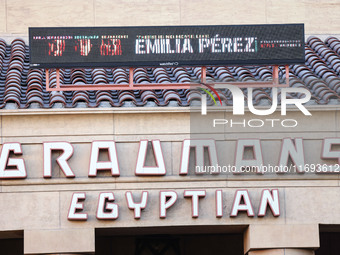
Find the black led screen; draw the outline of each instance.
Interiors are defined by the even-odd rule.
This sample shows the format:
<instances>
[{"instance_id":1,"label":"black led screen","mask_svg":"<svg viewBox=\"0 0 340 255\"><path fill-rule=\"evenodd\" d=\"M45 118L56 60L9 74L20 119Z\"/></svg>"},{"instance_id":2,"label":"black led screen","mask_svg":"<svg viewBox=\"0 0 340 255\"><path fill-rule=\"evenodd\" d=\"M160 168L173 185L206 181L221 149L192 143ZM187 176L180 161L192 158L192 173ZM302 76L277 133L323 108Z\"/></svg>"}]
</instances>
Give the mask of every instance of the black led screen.
<instances>
[{"instance_id":1,"label":"black led screen","mask_svg":"<svg viewBox=\"0 0 340 255\"><path fill-rule=\"evenodd\" d=\"M112 67L165 66L222 65L240 65L285 64L304 63L304 24L281 24L279 25L241 25L219 26L164 26L142 27L89 27L29 28L30 64L31 68L94 67Z\"/></svg>"}]
</instances>

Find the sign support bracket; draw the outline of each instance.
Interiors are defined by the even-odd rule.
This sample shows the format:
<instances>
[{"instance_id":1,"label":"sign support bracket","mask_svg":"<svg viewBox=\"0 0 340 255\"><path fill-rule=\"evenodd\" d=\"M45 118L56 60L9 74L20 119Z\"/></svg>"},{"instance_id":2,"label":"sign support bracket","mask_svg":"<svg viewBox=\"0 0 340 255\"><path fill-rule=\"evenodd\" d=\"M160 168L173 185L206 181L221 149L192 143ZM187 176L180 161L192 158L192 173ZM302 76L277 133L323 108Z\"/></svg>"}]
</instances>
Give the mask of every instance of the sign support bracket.
<instances>
[{"instance_id":1,"label":"sign support bracket","mask_svg":"<svg viewBox=\"0 0 340 255\"><path fill-rule=\"evenodd\" d=\"M130 67L129 70L129 84L90 84L76 85L72 84L68 85L60 83L60 70L58 67L56 70L56 83L54 87L50 87L50 78L49 69L45 69L46 79L46 91L82 91L113 90L149 90L172 89L194 89L198 87L205 87L205 83L206 84L214 88L223 88L223 85L233 85L242 88L252 87L255 88L282 87L289 87L289 66L285 64L285 83L279 83L279 65L273 65L272 80L270 81L236 82L207 82L206 73L206 66L201 66L201 78L200 83L154 83L146 84L134 83L134 68Z\"/></svg>"}]
</instances>

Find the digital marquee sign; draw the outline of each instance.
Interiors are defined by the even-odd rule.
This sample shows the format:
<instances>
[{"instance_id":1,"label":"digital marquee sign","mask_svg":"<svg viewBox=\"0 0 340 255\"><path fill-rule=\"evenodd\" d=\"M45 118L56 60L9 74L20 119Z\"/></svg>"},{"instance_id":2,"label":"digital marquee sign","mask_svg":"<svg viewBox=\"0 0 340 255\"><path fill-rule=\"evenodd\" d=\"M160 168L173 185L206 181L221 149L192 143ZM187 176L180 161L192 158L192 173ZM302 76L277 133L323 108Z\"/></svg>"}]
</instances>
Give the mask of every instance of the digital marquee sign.
<instances>
[{"instance_id":1,"label":"digital marquee sign","mask_svg":"<svg viewBox=\"0 0 340 255\"><path fill-rule=\"evenodd\" d=\"M29 28L30 62L30 68L104 67L173 66L231 65L294 64L304 64L304 24L281 24L279 25L242 25L220 26L166 26L132 27L89 27Z\"/></svg>"}]
</instances>

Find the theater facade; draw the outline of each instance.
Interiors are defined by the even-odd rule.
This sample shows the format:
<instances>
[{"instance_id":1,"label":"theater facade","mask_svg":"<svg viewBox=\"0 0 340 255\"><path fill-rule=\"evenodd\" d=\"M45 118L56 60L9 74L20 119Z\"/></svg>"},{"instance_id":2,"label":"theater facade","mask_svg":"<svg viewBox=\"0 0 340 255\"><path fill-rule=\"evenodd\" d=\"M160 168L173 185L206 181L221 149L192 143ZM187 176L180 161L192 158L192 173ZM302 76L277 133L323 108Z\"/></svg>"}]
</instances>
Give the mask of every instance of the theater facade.
<instances>
[{"instance_id":1,"label":"theater facade","mask_svg":"<svg viewBox=\"0 0 340 255\"><path fill-rule=\"evenodd\" d=\"M97 90L47 91L46 78L53 89L57 87L57 80L66 85L76 85L109 83L125 86L131 82L131 72L127 67L91 66L91 60L85 68L62 67L58 73L53 67L46 74L45 69L30 65L31 55L28 42L28 27L181 25L186 24L226 24L224 13L228 5L217 8L218 2L213 0L209 5L213 14L209 22L201 17L207 6L205 1L185 1L179 4L171 0L164 4L125 1L119 6L117 2L93 0L68 2L68 11L53 2L49 8L46 3L19 1L0 5L6 15L1 14L0 41L0 254L24 254L165 254L298 255L319 255L338 254L340 232L340 188L339 184L340 164L339 108L340 92L340 39L336 25L337 17L331 15L339 6L315 1L314 5L290 1L274 4L270 1L257 1L254 14L249 15L244 1L229 14L230 24L260 24L305 23L305 38L301 42L263 42L269 49L273 43L292 45L286 47L303 47L303 62L280 66L276 69L269 65L246 64L230 65L208 65L205 70L197 66L177 66L173 61L157 67L142 66L133 70L133 82L143 85L200 82L205 71L203 82L266 83L275 77L281 85L288 81L289 87L282 88L264 87L242 87L236 101L236 90L221 87L211 98L199 89L169 89ZM180 48L168 46L154 47L156 54L190 52L190 46L186 40L179 41ZM156 38L139 37L136 50L141 57L153 48L147 48ZM111 47L100 47L101 54L122 54L121 44L116 41ZM244 53L252 53L256 38L249 36L245 42ZM317 11L333 21L330 25L320 18L318 23L308 14ZM201 35L201 50L212 46L213 42ZM82 57L91 53L83 42L77 46ZM63 43L57 43L51 54L62 56ZM233 49L241 51L237 37L230 40ZM50 19L47 9L53 9L58 19ZM108 40L125 40L127 35L121 34L119 38L104 38ZM24 22L19 22L17 17L27 17ZM111 9L120 14L112 16ZM166 38L159 38L166 46ZM46 21L42 26L39 20ZM266 8L270 11L261 13Z\"/></svg>"},{"instance_id":2,"label":"theater facade","mask_svg":"<svg viewBox=\"0 0 340 255\"><path fill-rule=\"evenodd\" d=\"M298 120L299 124L289 136L284 127L280 127L268 137L247 127L242 130L238 127L223 127L228 133L215 134L217 139L197 142L196 153L204 147L209 149L204 153L216 153L221 165L235 165L235 159L245 160L239 151L247 153L250 146L255 158L262 156L263 166L278 165L279 161L289 160L304 164L304 168L288 172L273 172L264 168L262 173L253 172L236 174L225 169L210 171L203 169L190 169L195 161L186 148L186 141L190 141L190 114L187 109L175 107L157 108L81 109L26 109L24 113L20 110L4 110L1 117L3 140L0 162L2 178L1 185L2 244L10 251L23 240L24 254L70 253L91 253L110 250L121 253L145 252L146 247L162 247L172 254L185 254L206 247L205 241L213 246L209 250L254 254L282 254L312 254L320 245L320 235L325 231L337 231L338 153L336 149L339 143L336 133L336 106L309 106L312 117L303 119L300 112L292 110L288 112L289 116ZM222 119L233 118L231 112L227 110L210 113ZM313 170L314 164L324 167L325 171ZM189 169L181 166L186 159L190 160ZM334 173L328 173L332 164ZM250 117L246 114L244 118L248 122ZM314 118L323 120L316 123Z\"/></svg>"}]
</instances>

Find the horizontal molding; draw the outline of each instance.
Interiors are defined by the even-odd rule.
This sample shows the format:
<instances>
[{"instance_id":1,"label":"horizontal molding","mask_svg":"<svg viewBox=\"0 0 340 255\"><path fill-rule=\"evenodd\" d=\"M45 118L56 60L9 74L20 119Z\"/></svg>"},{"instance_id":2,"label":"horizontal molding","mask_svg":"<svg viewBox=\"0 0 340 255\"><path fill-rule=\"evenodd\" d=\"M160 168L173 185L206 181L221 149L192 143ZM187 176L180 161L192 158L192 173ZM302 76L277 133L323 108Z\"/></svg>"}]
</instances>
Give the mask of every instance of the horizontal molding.
<instances>
[{"instance_id":1,"label":"horizontal molding","mask_svg":"<svg viewBox=\"0 0 340 255\"><path fill-rule=\"evenodd\" d=\"M200 112L200 106L190 107L132 107L98 108L60 108L56 109L52 108L48 109L18 109L12 110L0 109L0 115L33 115L68 114L137 114L135 113L142 114L165 113L181 113ZM335 111L340 110L340 105L304 105L310 111ZM233 112L232 106L219 106L217 107L208 107L208 112ZM301 111L295 107L287 106L287 111L295 112L296 111ZM268 105L263 106L255 106L256 109L267 109ZM245 107L245 111L249 112L248 107ZM282 108L279 105L278 110Z\"/></svg>"}]
</instances>

